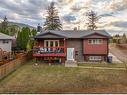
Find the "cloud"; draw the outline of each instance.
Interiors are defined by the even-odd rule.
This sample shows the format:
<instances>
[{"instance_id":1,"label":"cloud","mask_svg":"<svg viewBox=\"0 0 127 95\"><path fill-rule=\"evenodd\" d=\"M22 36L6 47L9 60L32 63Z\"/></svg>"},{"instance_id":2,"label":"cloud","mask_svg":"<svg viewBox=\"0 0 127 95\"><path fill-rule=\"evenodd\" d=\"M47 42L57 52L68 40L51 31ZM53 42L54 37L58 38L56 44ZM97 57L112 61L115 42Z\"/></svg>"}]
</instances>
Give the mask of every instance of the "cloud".
<instances>
[{"instance_id":1,"label":"cloud","mask_svg":"<svg viewBox=\"0 0 127 95\"><path fill-rule=\"evenodd\" d=\"M59 15L61 20L63 24L64 29L72 29L75 27L81 26L79 27L82 29L86 29L86 27L85 23L87 22L87 18L85 14L87 11L92 9L92 10L96 11L99 16L101 17L98 24L99 29L113 29L115 30L126 29L127 25L126 18L127 20L127 0L53 0L54 1L59 12ZM52 0L4 0L0 0L0 19L2 19L5 15L7 16L9 21L13 21L23 23L29 24L35 26L39 23L43 24L45 20L45 15L47 14L46 10L48 6Z\"/></svg>"},{"instance_id":2,"label":"cloud","mask_svg":"<svg viewBox=\"0 0 127 95\"><path fill-rule=\"evenodd\" d=\"M126 9L127 9L127 0L113 0L110 4L110 8L114 11L122 11Z\"/></svg>"},{"instance_id":3,"label":"cloud","mask_svg":"<svg viewBox=\"0 0 127 95\"><path fill-rule=\"evenodd\" d=\"M72 14L67 14L69 15L65 15L63 18L64 21L70 23L71 23L71 22L76 20L76 16L75 16Z\"/></svg>"},{"instance_id":4,"label":"cloud","mask_svg":"<svg viewBox=\"0 0 127 95\"><path fill-rule=\"evenodd\" d=\"M127 28L127 21L115 21L117 22L113 22L110 24L116 27L118 27Z\"/></svg>"},{"instance_id":5,"label":"cloud","mask_svg":"<svg viewBox=\"0 0 127 95\"><path fill-rule=\"evenodd\" d=\"M103 17L109 17L112 16L110 17L114 16L111 14L105 13L98 16Z\"/></svg>"},{"instance_id":6,"label":"cloud","mask_svg":"<svg viewBox=\"0 0 127 95\"><path fill-rule=\"evenodd\" d=\"M17 18L18 20L22 20L20 22L23 20L26 22L25 20L31 19L32 20L37 20L37 21L41 20L39 21L43 20L42 14L40 13L44 12L45 13L44 11L46 10L49 4L50 3L46 0L36 0L38 1L32 0L3 0L1 1L0 2L0 8L1 8L5 11L0 10L1 15L0 16L2 17L6 15L7 16L9 20L13 20Z\"/></svg>"}]
</instances>

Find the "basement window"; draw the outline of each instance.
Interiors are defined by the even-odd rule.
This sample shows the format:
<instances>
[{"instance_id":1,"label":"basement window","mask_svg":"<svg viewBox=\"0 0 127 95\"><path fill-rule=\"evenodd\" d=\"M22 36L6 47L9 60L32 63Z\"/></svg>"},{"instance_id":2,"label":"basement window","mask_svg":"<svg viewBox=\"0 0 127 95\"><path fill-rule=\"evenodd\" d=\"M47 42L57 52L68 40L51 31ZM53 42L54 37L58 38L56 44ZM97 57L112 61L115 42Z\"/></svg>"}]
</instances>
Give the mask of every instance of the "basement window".
<instances>
[{"instance_id":1,"label":"basement window","mask_svg":"<svg viewBox=\"0 0 127 95\"><path fill-rule=\"evenodd\" d=\"M102 59L102 57L100 56L89 56L89 60L92 61L101 61Z\"/></svg>"}]
</instances>

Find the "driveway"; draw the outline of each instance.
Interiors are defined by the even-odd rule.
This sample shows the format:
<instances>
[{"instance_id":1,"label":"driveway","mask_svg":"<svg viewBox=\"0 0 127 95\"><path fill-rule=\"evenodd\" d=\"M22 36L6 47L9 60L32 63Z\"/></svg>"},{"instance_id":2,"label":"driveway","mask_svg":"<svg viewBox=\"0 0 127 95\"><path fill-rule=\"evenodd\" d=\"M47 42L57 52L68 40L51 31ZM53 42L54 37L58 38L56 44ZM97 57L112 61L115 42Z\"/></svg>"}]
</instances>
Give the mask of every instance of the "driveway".
<instances>
[{"instance_id":1,"label":"driveway","mask_svg":"<svg viewBox=\"0 0 127 95\"><path fill-rule=\"evenodd\" d=\"M127 62L127 52L126 52L123 50L114 46L110 46L110 49L109 47L110 51L109 49L110 53L116 57L118 59L123 62ZM124 52L123 53L123 51L124 51Z\"/></svg>"}]
</instances>

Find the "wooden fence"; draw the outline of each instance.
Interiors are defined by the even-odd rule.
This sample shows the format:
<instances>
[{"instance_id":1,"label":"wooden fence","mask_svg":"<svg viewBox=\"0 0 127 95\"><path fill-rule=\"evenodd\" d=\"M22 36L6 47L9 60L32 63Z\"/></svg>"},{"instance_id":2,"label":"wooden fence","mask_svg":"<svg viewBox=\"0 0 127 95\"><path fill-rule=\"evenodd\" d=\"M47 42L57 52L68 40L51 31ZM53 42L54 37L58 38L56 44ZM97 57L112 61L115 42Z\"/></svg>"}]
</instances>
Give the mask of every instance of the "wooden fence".
<instances>
[{"instance_id":1,"label":"wooden fence","mask_svg":"<svg viewBox=\"0 0 127 95\"><path fill-rule=\"evenodd\" d=\"M14 71L19 67L24 64L31 59L32 56L31 53L27 53L29 54L26 54L17 59L5 64L1 66L0 67L0 79L4 78L6 76L10 73Z\"/></svg>"}]
</instances>

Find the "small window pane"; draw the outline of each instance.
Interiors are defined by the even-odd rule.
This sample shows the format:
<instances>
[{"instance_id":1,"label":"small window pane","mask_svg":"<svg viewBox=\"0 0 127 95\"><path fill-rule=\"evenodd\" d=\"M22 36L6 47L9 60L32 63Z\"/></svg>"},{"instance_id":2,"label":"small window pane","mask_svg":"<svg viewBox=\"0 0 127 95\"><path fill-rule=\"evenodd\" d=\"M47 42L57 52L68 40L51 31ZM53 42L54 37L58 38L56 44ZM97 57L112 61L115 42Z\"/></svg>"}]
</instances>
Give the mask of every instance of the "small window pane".
<instances>
[{"instance_id":1,"label":"small window pane","mask_svg":"<svg viewBox=\"0 0 127 95\"><path fill-rule=\"evenodd\" d=\"M53 47L53 41L51 41L50 44L51 47Z\"/></svg>"},{"instance_id":2,"label":"small window pane","mask_svg":"<svg viewBox=\"0 0 127 95\"><path fill-rule=\"evenodd\" d=\"M91 41L93 40L89 40L89 44L93 43Z\"/></svg>"},{"instance_id":3,"label":"small window pane","mask_svg":"<svg viewBox=\"0 0 127 95\"><path fill-rule=\"evenodd\" d=\"M102 43L102 39L89 39L88 42L90 44L101 44Z\"/></svg>"},{"instance_id":4,"label":"small window pane","mask_svg":"<svg viewBox=\"0 0 127 95\"><path fill-rule=\"evenodd\" d=\"M48 47L48 43L50 42L46 41L46 47Z\"/></svg>"},{"instance_id":5,"label":"small window pane","mask_svg":"<svg viewBox=\"0 0 127 95\"><path fill-rule=\"evenodd\" d=\"M58 41L55 41L55 46L58 47Z\"/></svg>"}]
</instances>

